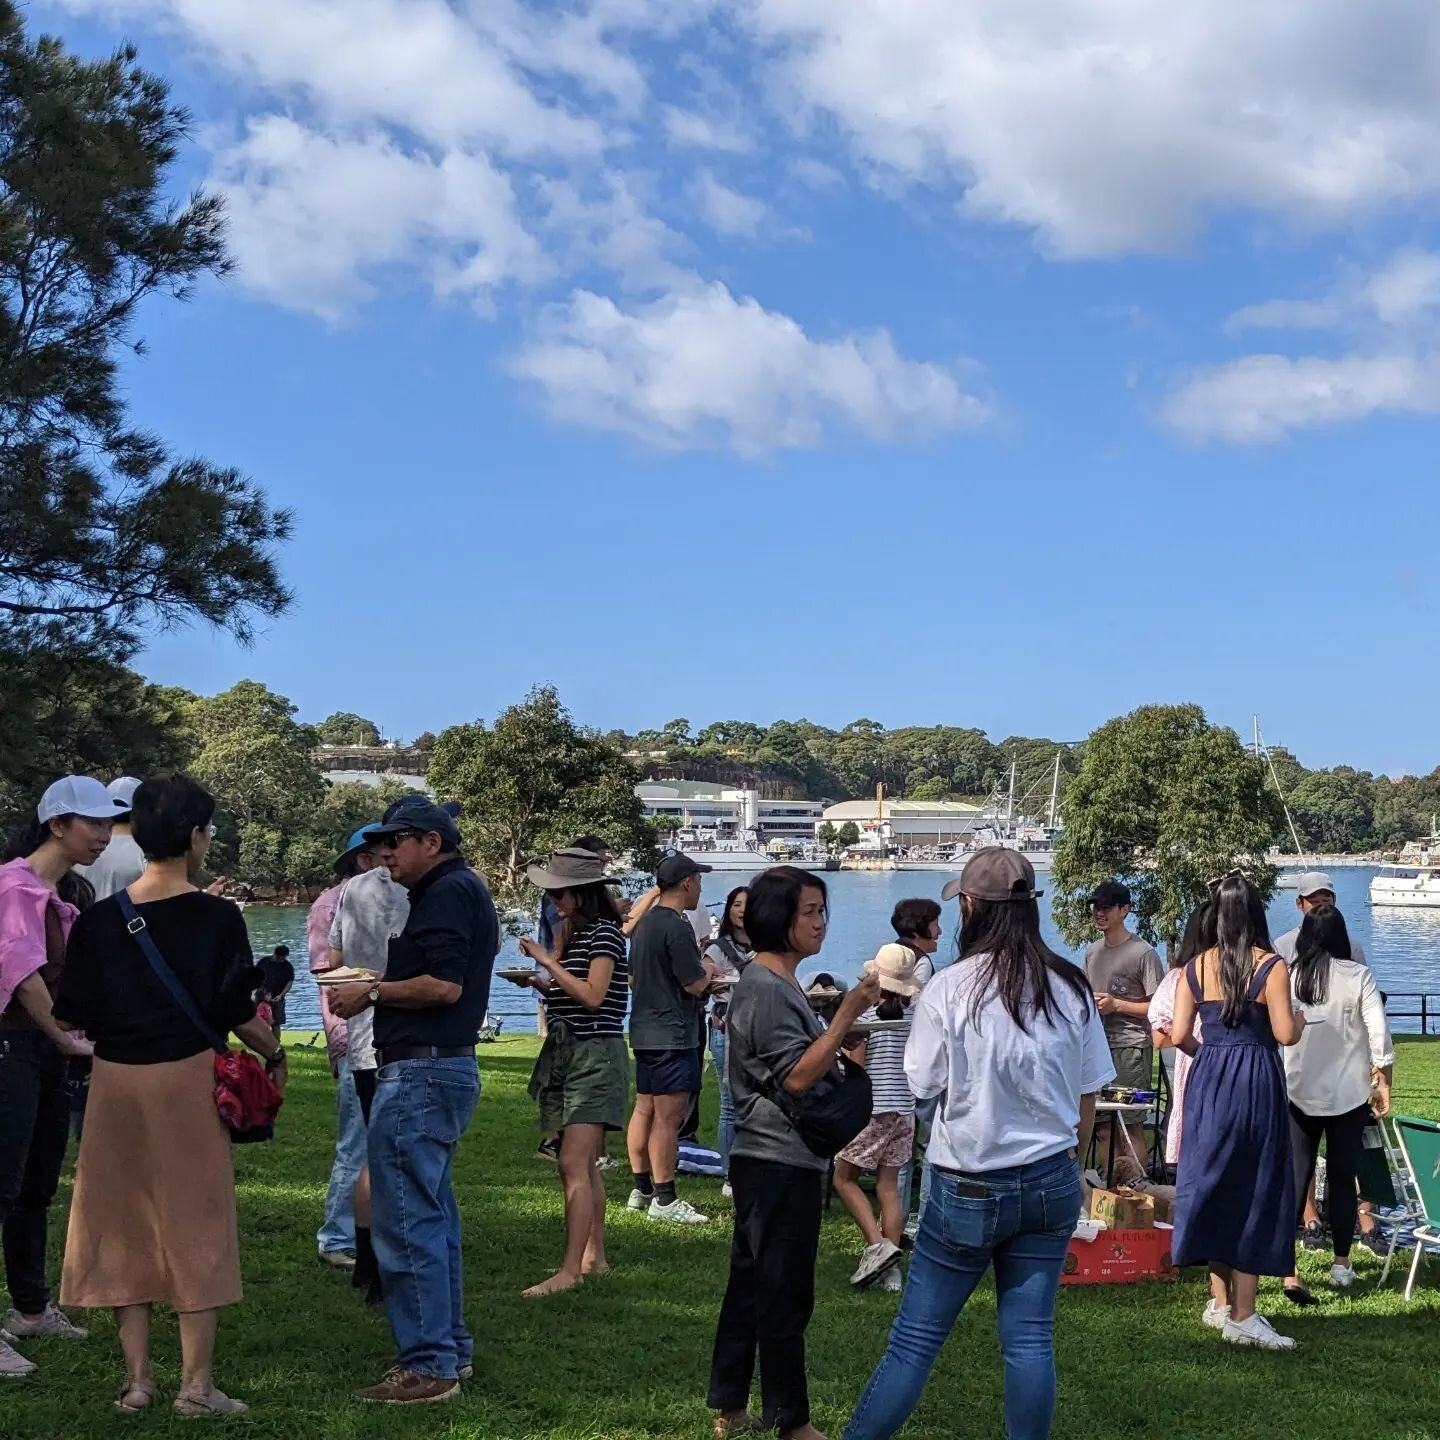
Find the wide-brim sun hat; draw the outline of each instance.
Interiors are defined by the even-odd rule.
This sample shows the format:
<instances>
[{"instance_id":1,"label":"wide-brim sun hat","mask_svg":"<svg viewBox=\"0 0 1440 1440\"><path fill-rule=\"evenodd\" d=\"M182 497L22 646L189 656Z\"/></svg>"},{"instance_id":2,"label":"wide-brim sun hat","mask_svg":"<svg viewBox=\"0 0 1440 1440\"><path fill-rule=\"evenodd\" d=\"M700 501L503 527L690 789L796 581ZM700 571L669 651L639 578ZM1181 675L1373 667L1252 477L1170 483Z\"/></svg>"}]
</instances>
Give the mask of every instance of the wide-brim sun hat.
<instances>
[{"instance_id":1,"label":"wide-brim sun hat","mask_svg":"<svg viewBox=\"0 0 1440 1440\"><path fill-rule=\"evenodd\" d=\"M588 885L607 883L613 877L607 876L605 859L588 850L573 846L553 853L547 862L529 865L526 872L529 882L539 889L547 891L560 891L578 888Z\"/></svg>"},{"instance_id":2,"label":"wide-brim sun hat","mask_svg":"<svg viewBox=\"0 0 1440 1440\"><path fill-rule=\"evenodd\" d=\"M340 865L367 847L375 836L383 829L381 822L372 822L359 828L350 836L345 848L337 858L335 864Z\"/></svg>"},{"instance_id":3,"label":"wide-brim sun hat","mask_svg":"<svg viewBox=\"0 0 1440 1440\"><path fill-rule=\"evenodd\" d=\"M923 987L915 978L917 960L916 952L909 947L896 942L890 942L881 946L872 960L866 962L864 969L865 973L876 977L882 991L911 998L919 993Z\"/></svg>"}]
</instances>

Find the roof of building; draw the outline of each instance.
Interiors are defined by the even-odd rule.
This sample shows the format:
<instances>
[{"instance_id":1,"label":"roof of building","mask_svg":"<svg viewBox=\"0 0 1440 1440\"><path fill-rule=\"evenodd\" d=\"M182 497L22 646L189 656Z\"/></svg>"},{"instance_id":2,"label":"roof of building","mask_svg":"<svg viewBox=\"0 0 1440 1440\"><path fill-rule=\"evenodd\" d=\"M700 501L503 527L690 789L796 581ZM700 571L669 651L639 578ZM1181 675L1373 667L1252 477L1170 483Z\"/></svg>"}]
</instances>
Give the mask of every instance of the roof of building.
<instances>
[{"instance_id":1,"label":"roof of building","mask_svg":"<svg viewBox=\"0 0 1440 1440\"><path fill-rule=\"evenodd\" d=\"M948 818L969 818L981 815L985 807L958 801L887 799L881 802L884 818L902 816ZM866 799L842 802L824 809L824 820L834 822L874 820L877 816L877 800Z\"/></svg>"},{"instance_id":2,"label":"roof of building","mask_svg":"<svg viewBox=\"0 0 1440 1440\"><path fill-rule=\"evenodd\" d=\"M671 799L686 800L699 799L722 800L725 787L711 782L675 780L671 781L643 781L635 786L635 794L642 799Z\"/></svg>"}]
</instances>

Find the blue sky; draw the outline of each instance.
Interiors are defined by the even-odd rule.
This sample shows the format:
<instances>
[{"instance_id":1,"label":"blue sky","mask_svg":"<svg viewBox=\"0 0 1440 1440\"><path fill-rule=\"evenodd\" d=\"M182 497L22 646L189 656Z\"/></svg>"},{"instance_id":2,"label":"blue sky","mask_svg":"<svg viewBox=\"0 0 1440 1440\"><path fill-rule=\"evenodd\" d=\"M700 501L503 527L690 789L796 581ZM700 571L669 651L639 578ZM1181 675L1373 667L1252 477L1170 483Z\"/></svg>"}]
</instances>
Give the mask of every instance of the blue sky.
<instances>
[{"instance_id":1,"label":"blue sky","mask_svg":"<svg viewBox=\"0 0 1440 1440\"><path fill-rule=\"evenodd\" d=\"M674 717L952 723L1070 739L1140 702L1192 700L1244 731L1252 714L1307 762L1418 772L1438 764L1435 602L1437 355L1440 12L1403 3L1219 0L1192 13L1110 0L572 0L36 0L31 21L93 54L131 37L196 119L176 180L226 192L239 274L141 317L150 352L125 375L136 414L179 450L242 466L298 517L282 566L298 600L249 653L202 630L158 636L140 663L151 677L209 692L251 675L292 697L307 719L351 708L399 736L488 715L548 681L586 723L637 727Z\"/></svg>"}]
</instances>

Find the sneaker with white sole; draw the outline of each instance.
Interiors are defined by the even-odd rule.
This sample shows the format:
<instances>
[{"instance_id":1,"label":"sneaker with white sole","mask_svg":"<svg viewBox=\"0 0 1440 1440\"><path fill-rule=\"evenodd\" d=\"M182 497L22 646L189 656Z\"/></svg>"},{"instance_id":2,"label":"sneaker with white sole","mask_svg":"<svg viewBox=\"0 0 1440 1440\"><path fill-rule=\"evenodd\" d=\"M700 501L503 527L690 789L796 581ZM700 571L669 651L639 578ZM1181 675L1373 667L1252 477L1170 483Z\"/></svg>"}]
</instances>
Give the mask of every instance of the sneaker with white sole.
<instances>
[{"instance_id":1,"label":"sneaker with white sole","mask_svg":"<svg viewBox=\"0 0 1440 1440\"><path fill-rule=\"evenodd\" d=\"M1231 1312L1229 1305L1220 1305L1212 1298L1207 1304L1201 1318L1204 1325L1221 1331L1229 1321Z\"/></svg>"},{"instance_id":2,"label":"sneaker with white sole","mask_svg":"<svg viewBox=\"0 0 1440 1440\"><path fill-rule=\"evenodd\" d=\"M1331 1267L1330 1276L1330 1286L1341 1289L1348 1289L1353 1286L1356 1280L1356 1274L1353 1268L1347 1263L1336 1263Z\"/></svg>"},{"instance_id":3,"label":"sneaker with white sole","mask_svg":"<svg viewBox=\"0 0 1440 1440\"><path fill-rule=\"evenodd\" d=\"M1256 1313L1241 1323L1228 1318L1223 1326L1222 1337L1229 1343L1272 1350L1294 1350L1297 1343L1294 1338L1278 1334L1264 1317Z\"/></svg>"},{"instance_id":4,"label":"sneaker with white sole","mask_svg":"<svg viewBox=\"0 0 1440 1440\"><path fill-rule=\"evenodd\" d=\"M670 1225L710 1225L710 1217L703 1215L687 1200L676 1200L667 1205L662 1205L658 1197L649 1202L649 1210L645 1212L651 1220L661 1220Z\"/></svg>"},{"instance_id":5,"label":"sneaker with white sole","mask_svg":"<svg viewBox=\"0 0 1440 1440\"><path fill-rule=\"evenodd\" d=\"M697 1225L709 1223L709 1217L699 1212L687 1201L678 1199L668 1205L662 1205L657 1198L651 1201L647 1214L649 1220L684 1225Z\"/></svg>"},{"instance_id":6,"label":"sneaker with white sole","mask_svg":"<svg viewBox=\"0 0 1440 1440\"><path fill-rule=\"evenodd\" d=\"M900 1293L903 1289L903 1277L901 1268L898 1264L883 1273L880 1279L873 1288L886 1292Z\"/></svg>"},{"instance_id":7,"label":"sneaker with white sole","mask_svg":"<svg viewBox=\"0 0 1440 1440\"><path fill-rule=\"evenodd\" d=\"M900 1247L887 1239L883 1239L865 1247L861 1254L859 1265L850 1278L851 1286L860 1287L866 1286L899 1263L901 1256Z\"/></svg>"},{"instance_id":8,"label":"sneaker with white sole","mask_svg":"<svg viewBox=\"0 0 1440 1440\"><path fill-rule=\"evenodd\" d=\"M721 1197L728 1199L733 1199L733 1189L731 1183L727 1180L722 1184Z\"/></svg>"},{"instance_id":9,"label":"sneaker with white sole","mask_svg":"<svg viewBox=\"0 0 1440 1440\"><path fill-rule=\"evenodd\" d=\"M0 1338L0 1379L17 1379L26 1377L35 1371L36 1365L21 1355L4 1340Z\"/></svg>"},{"instance_id":10,"label":"sneaker with white sole","mask_svg":"<svg viewBox=\"0 0 1440 1440\"><path fill-rule=\"evenodd\" d=\"M17 1310L11 1309L3 1322L3 1330L13 1340L44 1337L78 1340L88 1338L88 1330L75 1325L58 1307L52 1303L34 1320L23 1317Z\"/></svg>"},{"instance_id":11,"label":"sneaker with white sole","mask_svg":"<svg viewBox=\"0 0 1440 1440\"><path fill-rule=\"evenodd\" d=\"M647 1211L653 1200L653 1195L646 1195L637 1188L632 1188L626 1203L626 1208L631 1211Z\"/></svg>"}]
</instances>

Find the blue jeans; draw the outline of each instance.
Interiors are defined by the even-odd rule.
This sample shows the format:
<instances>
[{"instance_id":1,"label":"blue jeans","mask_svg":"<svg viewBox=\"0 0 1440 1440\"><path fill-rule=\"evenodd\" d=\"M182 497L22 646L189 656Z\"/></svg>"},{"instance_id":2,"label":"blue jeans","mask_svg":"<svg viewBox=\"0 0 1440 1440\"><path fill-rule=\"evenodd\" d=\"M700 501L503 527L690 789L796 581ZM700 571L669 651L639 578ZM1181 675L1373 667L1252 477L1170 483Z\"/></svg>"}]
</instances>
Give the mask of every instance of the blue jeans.
<instances>
[{"instance_id":1,"label":"blue jeans","mask_svg":"<svg viewBox=\"0 0 1440 1440\"><path fill-rule=\"evenodd\" d=\"M724 1172L728 1179L730 1152L733 1142L736 1118L728 1077L727 1064L727 1035L724 1030L711 1027L709 1035L709 1051L716 1070L720 1100L717 1124L717 1150L720 1155Z\"/></svg>"},{"instance_id":2,"label":"blue jeans","mask_svg":"<svg viewBox=\"0 0 1440 1440\"><path fill-rule=\"evenodd\" d=\"M337 1136L331 1173L326 1197L323 1223L316 1236L318 1250L322 1253L354 1251L356 1242L354 1216L354 1188L366 1157L366 1130L348 1059L342 1057L339 1061L337 1083Z\"/></svg>"},{"instance_id":3,"label":"blue jeans","mask_svg":"<svg viewBox=\"0 0 1440 1440\"><path fill-rule=\"evenodd\" d=\"M859 1400L843 1440L885 1440L900 1429L917 1404L933 1362L959 1314L990 1264L994 1264L999 1335L1005 1369L1004 1416L1009 1440L1044 1440L1051 1432L1056 1390L1053 1348L1053 1316L1063 1262L1080 1210L1080 1181L1077 1161L1065 1153L1026 1165L958 1179L936 1170L929 1203L923 1214L903 1298L883 1357Z\"/></svg>"},{"instance_id":4,"label":"blue jeans","mask_svg":"<svg viewBox=\"0 0 1440 1440\"><path fill-rule=\"evenodd\" d=\"M460 1219L452 1184L453 1156L478 1101L480 1085L476 1061L468 1057L398 1061L379 1069L367 1141L373 1208L372 1235L398 1365L428 1376L455 1380L459 1369L473 1362L473 1340L464 1323Z\"/></svg>"}]
</instances>

